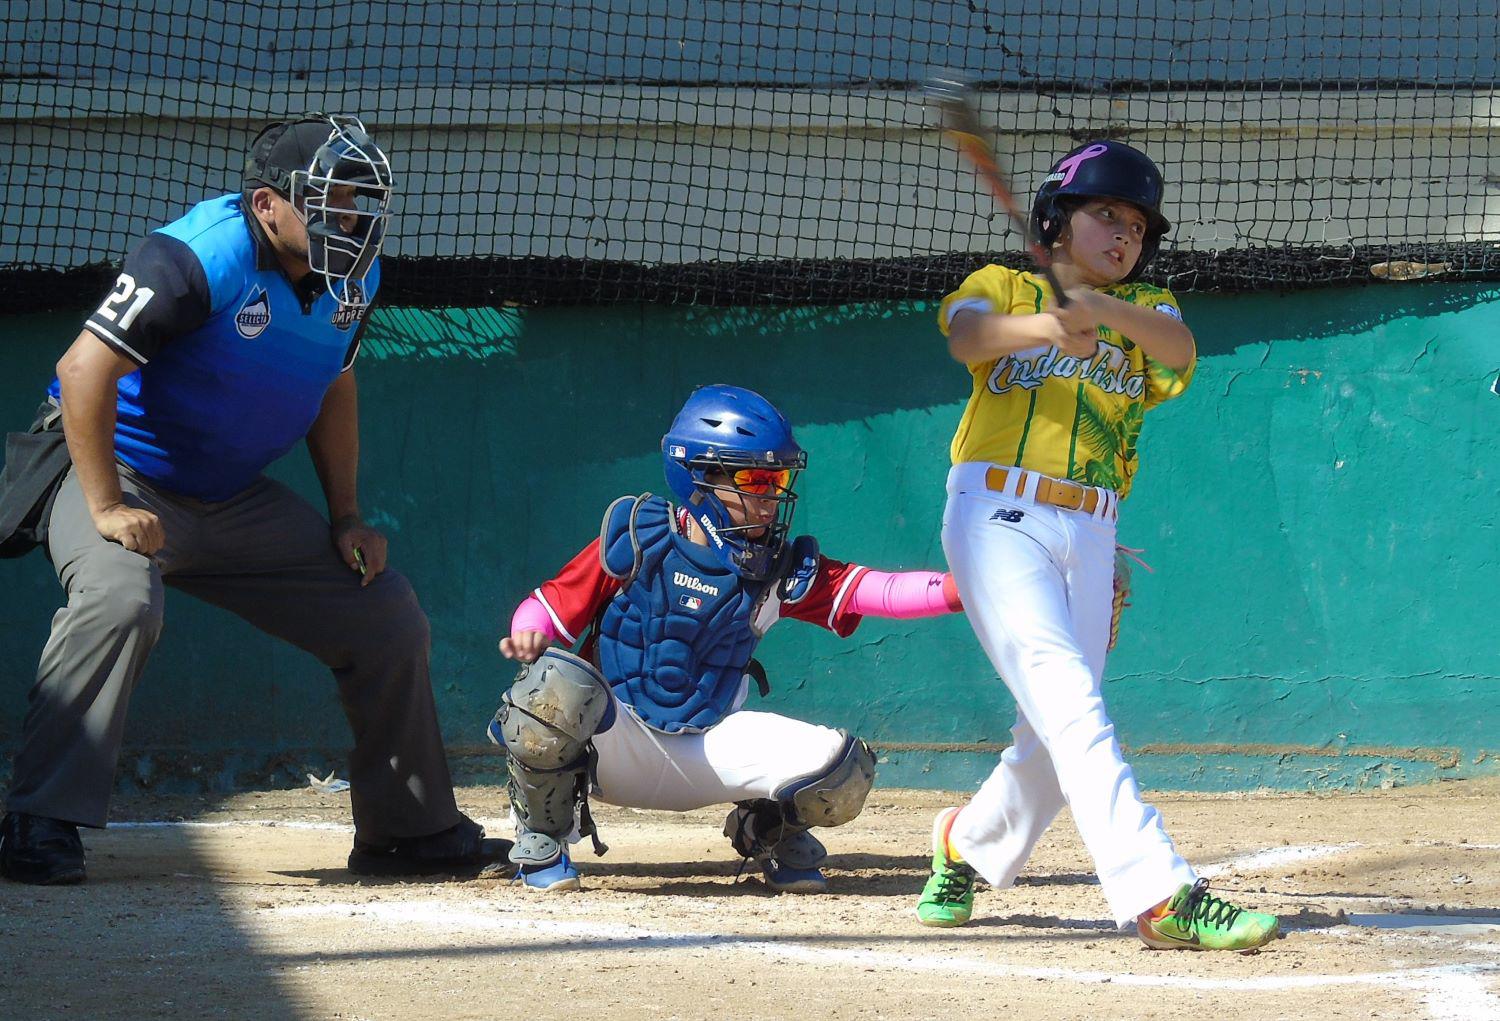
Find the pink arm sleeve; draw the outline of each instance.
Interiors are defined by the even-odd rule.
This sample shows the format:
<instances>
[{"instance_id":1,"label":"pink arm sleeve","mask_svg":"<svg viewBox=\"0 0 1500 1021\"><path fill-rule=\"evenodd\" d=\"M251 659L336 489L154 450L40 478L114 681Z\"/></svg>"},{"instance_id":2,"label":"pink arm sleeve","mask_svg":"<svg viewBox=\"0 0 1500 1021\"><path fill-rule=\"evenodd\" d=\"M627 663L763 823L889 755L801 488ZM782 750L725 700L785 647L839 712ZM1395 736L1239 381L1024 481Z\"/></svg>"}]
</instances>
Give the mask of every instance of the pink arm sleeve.
<instances>
[{"instance_id":1,"label":"pink arm sleeve","mask_svg":"<svg viewBox=\"0 0 1500 1021\"><path fill-rule=\"evenodd\" d=\"M889 573L866 570L858 580L850 596L849 609L862 615L893 618L914 618L961 611L963 607L951 574L921 571Z\"/></svg>"},{"instance_id":2,"label":"pink arm sleeve","mask_svg":"<svg viewBox=\"0 0 1500 1021\"><path fill-rule=\"evenodd\" d=\"M534 594L521 603L513 615L510 632L512 635L528 631L535 631L544 633L550 641L557 641L560 636L558 630L546 608Z\"/></svg>"}]
</instances>

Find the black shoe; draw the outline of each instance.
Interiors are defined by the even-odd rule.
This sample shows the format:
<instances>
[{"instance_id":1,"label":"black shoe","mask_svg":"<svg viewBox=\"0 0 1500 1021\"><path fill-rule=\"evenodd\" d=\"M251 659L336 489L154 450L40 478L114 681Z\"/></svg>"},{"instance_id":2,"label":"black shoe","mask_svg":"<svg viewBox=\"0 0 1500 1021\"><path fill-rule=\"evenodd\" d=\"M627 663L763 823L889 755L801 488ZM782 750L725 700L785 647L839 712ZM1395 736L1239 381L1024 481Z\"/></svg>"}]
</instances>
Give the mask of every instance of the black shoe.
<instances>
[{"instance_id":1,"label":"black shoe","mask_svg":"<svg viewBox=\"0 0 1500 1021\"><path fill-rule=\"evenodd\" d=\"M394 839L383 845L372 844L356 839L348 860L348 868L351 873L370 876L425 876L440 875L468 878L511 878L517 869L509 859L512 841L485 838L483 827L464 816L461 821L449 829L423 837Z\"/></svg>"},{"instance_id":2,"label":"black shoe","mask_svg":"<svg viewBox=\"0 0 1500 1021\"><path fill-rule=\"evenodd\" d=\"M15 881L36 885L68 885L82 883L85 878L85 853L76 825L55 819L9 811L0 822L0 875Z\"/></svg>"}]
</instances>

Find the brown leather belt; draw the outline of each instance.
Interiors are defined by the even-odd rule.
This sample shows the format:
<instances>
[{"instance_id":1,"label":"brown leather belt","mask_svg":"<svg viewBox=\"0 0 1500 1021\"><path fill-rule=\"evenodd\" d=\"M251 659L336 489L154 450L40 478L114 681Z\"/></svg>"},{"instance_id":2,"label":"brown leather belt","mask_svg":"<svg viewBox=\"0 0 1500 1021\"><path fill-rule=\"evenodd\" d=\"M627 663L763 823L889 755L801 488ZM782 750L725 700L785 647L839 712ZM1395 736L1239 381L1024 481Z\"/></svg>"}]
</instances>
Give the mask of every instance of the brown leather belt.
<instances>
[{"instance_id":1,"label":"brown leather belt","mask_svg":"<svg viewBox=\"0 0 1500 1021\"><path fill-rule=\"evenodd\" d=\"M1025 492L1028 477L1033 477L1037 480L1033 498L1036 502L1093 515L1097 509L1101 498L1101 491L1074 481L1057 479L1016 468L993 466L986 471L986 485L991 491L1021 497Z\"/></svg>"}]
</instances>

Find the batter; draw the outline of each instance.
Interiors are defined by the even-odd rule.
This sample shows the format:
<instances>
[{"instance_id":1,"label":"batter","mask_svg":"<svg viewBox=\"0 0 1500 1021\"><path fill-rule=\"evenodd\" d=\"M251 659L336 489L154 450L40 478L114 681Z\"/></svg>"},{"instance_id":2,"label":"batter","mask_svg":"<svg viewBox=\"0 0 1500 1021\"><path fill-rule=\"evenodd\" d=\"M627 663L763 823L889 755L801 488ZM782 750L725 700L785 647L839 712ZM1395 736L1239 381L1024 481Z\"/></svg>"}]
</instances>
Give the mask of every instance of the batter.
<instances>
[{"instance_id":1,"label":"batter","mask_svg":"<svg viewBox=\"0 0 1500 1021\"><path fill-rule=\"evenodd\" d=\"M1081 146L1057 162L1037 193L1032 214L1033 233L1052 251L1054 272L1069 301L1060 308L1043 277L993 264L977 271L941 303L938 320L952 356L971 372L972 392L953 440L943 535L945 553L976 635L1018 704L1012 744L969 805L944 810L935 821L933 871L919 902L918 917L927 926L961 926L972 916L974 874L1003 889L1013 883L1043 833L1066 804L1094 861L1110 910L1122 928L1135 923L1143 941L1155 948L1251 950L1277 936L1278 921L1214 898L1177 852L1156 809L1143 801L1102 699L1101 681L1118 600L1115 596L1116 517L1138 467L1137 444L1145 412L1184 393L1193 375L1194 340L1170 291L1136 281L1170 225L1161 212L1163 179L1149 157L1121 143L1106 140Z\"/></svg>"}]
</instances>

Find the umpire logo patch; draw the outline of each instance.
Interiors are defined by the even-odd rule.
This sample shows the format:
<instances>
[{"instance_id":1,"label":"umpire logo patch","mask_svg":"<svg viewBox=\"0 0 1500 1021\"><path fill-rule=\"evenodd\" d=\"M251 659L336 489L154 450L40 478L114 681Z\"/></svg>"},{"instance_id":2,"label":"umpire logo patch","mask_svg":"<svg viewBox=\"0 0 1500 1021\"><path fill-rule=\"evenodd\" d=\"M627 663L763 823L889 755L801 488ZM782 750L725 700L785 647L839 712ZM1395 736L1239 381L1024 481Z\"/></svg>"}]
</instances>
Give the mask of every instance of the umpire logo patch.
<instances>
[{"instance_id":1,"label":"umpire logo patch","mask_svg":"<svg viewBox=\"0 0 1500 1021\"><path fill-rule=\"evenodd\" d=\"M363 319L366 307L366 299L362 287L353 281L347 281L345 285L347 303L339 306L330 321L336 330L345 330Z\"/></svg>"},{"instance_id":2,"label":"umpire logo patch","mask_svg":"<svg viewBox=\"0 0 1500 1021\"><path fill-rule=\"evenodd\" d=\"M252 292L235 316L235 326L240 335L246 339L254 339L263 333L271 321L271 315L267 293L263 288L257 287Z\"/></svg>"},{"instance_id":3,"label":"umpire logo patch","mask_svg":"<svg viewBox=\"0 0 1500 1021\"><path fill-rule=\"evenodd\" d=\"M991 515L990 521L1000 520L1009 523L1018 523L1024 518L1024 512L1015 509L1001 508Z\"/></svg>"}]
</instances>

